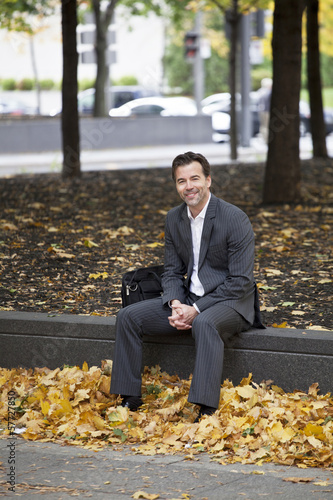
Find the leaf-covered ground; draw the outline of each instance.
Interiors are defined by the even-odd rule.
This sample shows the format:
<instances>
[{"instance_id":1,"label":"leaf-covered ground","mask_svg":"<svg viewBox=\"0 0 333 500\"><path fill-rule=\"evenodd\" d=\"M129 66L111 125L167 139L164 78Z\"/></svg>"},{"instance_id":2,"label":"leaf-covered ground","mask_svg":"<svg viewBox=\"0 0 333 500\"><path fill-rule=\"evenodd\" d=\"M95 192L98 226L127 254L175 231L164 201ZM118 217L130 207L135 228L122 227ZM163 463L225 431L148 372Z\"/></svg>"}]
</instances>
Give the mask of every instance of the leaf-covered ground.
<instances>
[{"instance_id":1,"label":"leaf-covered ground","mask_svg":"<svg viewBox=\"0 0 333 500\"><path fill-rule=\"evenodd\" d=\"M167 211L180 202L168 169L143 169L139 170L93 172L84 173L80 181L65 182L56 174L20 176L0 180L0 309L7 310L47 312L53 314L69 313L77 314L116 315L121 306L120 295L121 277L127 270L163 262L164 221ZM302 164L302 203L279 207L261 205L264 164L246 164L213 167L213 193L241 207L250 217L256 236L255 278L259 284L264 322L268 325L306 328L333 329L332 288L332 269L333 171L332 160L318 162L308 161Z\"/></svg>"},{"instance_id":2,"label":"leaf-covered ground","mask_svg":"<svg viewBox=\"0 0 333 500\"><path fill-rule=\"evenodd\" d=\"M66 367L51 370L45 368L0 370L0 433L4 438L21 429L24 439L83 446L95 450L108 446L115 448L128 445L133 452L149 455L183 453L187 459L193 459L198 453L207 452L219 463L257 463L270 462L301 467L333 467L333 397L329 394L319 396L317 384L312 385L307 392L286 393L279 387L265 383L258 385L251 382L251 375L235 387L227 380L221 387L219 409L214 415L201 419L199 423L194 423L197 407L187 402L190 380L183 380L160 371L158 367L145 370L142 389L143 405L138 412L131 412L126 408L119 406L119 400L109 394L111 361L104 360L101 367Z\"/></svg>"}]
</instances>

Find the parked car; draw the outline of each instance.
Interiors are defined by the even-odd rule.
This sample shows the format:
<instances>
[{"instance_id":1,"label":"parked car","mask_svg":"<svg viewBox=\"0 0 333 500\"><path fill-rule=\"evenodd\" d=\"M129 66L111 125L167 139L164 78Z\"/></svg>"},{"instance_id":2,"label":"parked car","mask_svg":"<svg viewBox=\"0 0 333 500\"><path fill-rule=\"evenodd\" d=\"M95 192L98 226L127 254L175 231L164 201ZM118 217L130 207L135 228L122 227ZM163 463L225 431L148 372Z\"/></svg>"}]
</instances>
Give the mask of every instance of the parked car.
<instances>
[{"instance_id":1,"label":"parked car","mask_svg":"<svg viewBox=\"0 0 333 500\"><path fill-rule=\"evenodd\" d=\"M226 93L219 94L215 94L206 98L202 102L202 112L212 116L212 126L215 133L222 135L221 141L226 140L230 129L230 103L231 101L230 94ZM299 109L300 115L300 136L303 136L311 132L310 121L310 107L308 103L304 101L300 101L300 105ZM259 95L257 92L250 92L252 123L252 131L253 137L259 133L260 126L258 105ZM324 108L324 117L327 135L333 132L333 109L328 108ZM240 94L236 94L236 109L237 115L240 119L240 112L241 98Z\"/></svg>"},{"instance_id":2,"label":"parked car","mask_svg":"<svg viewBox=\"0 0 333 500\"><path fill-rule=\"evenodd\" d=\"M300 101L300 135L303 136L308 133L311 133L311 122L310 124L311 112L310 107L308 103L304 101ZM333 130L333 109L329 108L324 108L323 112L324 116L324 120L326 128L326 135L332 134Z\"/></svg>"},{"instance_id":3,"label":"parked car","mask_svg":"<svg viewBox=\"0 0 333 500\"><path fill-rule=\"evenodd\" d=\"M220 134L224 137L220 137L220 141L228 140L228 136L230 131L230 122L231 96L227 93L223 93L219 94L215 94L206 98L201 102L202 106L202 113L212 116L212 126L215 134ZM258 106L258 99L255 92L250 92L250 106L252 121L252 136L258 135L260 126ZM236 113L238 122L240 122L241 116L241 96L238 92L236 95Z\"/></svg>"},{"instance_id":4,"label":"parked car","mask_svg":"<svg viewBox=\"0 0 333 500\"><path fill-rule=\"evenodd\" d=\"M144 116L160 115L161 116L193 116L197 114L197 109L195 101L193 99L185 97L147 97L133 100L117 108L111 109L109 113L110 117Z\"/></svg>"},{"instance_id":5,"label":"parked car","mask_svg":"<svg viewBox=\"0 0 333 500\"><path fill-rule=\"evenodd\" d=\"M35 115L37 112L37 107L29 106L21 102L14 100L0 100L0 116L3 117L12 116L10 117L16 116L20 116Z\"/></svg>"},{"instance_id":6,"label":"parked car","mask_svg":"<svg viewBox=\"0 0 333 500\"><path fill-rule=\"evenodd\" d=\"M140 86L113 86L109 88L110 96L110 109L117 108L129 101L139 98L159 95L157 91ZM80 115L92 115L93 113L95 98L95 88L91 88L78 93L78 110ZM56 116L61 114L61 109L56 109L51 111L50 116Z\"/></svg>"},{"instance_id":7,"label":"parked car","mask_svg":"<svg viewBox=\"0 0 333 500\"><path fill-rule=\"evenodd\" d=\"M224 93L217 93L209 96L205 98L201 101L201 106L204 107L212 104L224 102L230 102L230 93L226 92Z\"/></svg>"}]
</instances>

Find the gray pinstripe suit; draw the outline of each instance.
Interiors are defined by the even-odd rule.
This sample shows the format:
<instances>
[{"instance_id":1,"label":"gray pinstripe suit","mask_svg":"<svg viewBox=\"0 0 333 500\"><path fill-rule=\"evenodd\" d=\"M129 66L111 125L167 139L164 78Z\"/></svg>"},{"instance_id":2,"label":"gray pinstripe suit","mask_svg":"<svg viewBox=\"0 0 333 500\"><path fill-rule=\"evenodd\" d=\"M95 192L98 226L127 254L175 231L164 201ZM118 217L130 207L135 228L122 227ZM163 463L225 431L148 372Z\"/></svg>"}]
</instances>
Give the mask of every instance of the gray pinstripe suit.
<instances>
[{"instance_id":1,"label":"gray pinstripe suit","mask_svg":"<svg viewBox=\"0 0 333 500\"><path fill-rule=\"evenodd\" d=\"M163 297L130 305L119 312L117 319L116 343L111 382L111 393L136 396L141 396L142 335L166 335L179 332L169 324L168 317L171 313L168 303L172 298L191 305L195 302L201 313L193 320L191 332L196 344L196 357L189 397L189 402L218 408L223 365L224 341L232 335L248 329L254 324L261 326L256 288L253 276L254 254L254 236L250 222L245 213L238 208L212 195L206 213L201 240L199 262L199 277L205 292L202 297L194 297L189 291L189 287L193 264L191 228L185 203L171 210L167 215L165 229L165 271L163 277Z\"/></svg>"}]
</instances>

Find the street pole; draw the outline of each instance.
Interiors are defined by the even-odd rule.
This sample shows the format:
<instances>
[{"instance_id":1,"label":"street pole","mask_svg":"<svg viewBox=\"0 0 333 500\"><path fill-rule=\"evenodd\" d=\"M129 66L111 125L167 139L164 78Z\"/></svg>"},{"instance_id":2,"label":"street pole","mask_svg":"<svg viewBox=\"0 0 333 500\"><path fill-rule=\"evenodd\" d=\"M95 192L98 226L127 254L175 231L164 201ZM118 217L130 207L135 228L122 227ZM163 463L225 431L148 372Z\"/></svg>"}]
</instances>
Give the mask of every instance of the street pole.
<instances>
[{"instance_id":1,"label":"street pole","mask_svg":"<svg viewBox=\"0 0 333 500\"><path fill-rule=\"evenodd\" d=\"M250 147L250 140L252 136L252 126L250 98L251 85L250 68L250 58L249 51L251 36L251 27L250 22L251 15L242 15L241 20L241 94L241 145L244 147Z\"/></svg>"},{"instance_id":2,"label":"street pole","mask_svg":"<svg viewBox=\"0 0 333 500\"><path fill-rule=\"evenodd\" d=\"M204 67L203 60L200 48L201 46L202 17L202 12L198 11L196 15L195 20L195 31L197 34L198 45L195 56L194 61L193 70L194 68L194 91L198 114L201 114L201 102L204 97Z\"/></svg>"}]
</instances>

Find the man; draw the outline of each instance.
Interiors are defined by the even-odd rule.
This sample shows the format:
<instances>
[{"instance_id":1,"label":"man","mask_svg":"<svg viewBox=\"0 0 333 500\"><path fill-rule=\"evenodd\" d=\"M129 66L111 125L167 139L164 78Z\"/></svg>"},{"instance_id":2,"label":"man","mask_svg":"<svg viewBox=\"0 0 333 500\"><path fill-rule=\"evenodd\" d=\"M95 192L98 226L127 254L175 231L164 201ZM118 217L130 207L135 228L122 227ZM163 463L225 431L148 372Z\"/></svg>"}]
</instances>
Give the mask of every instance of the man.
<instances>
[{"instance_id":1,"label":"man","mask_svg":"<svg viewBox=\"0 0 333 500\"><path fill-rule=\"evenodd\" d=\"M188 152L175 157L172 166L172 175L179 195L184 203L168 212L165 228L165 255L162 297L130 305L119 311L116 328L116 341L111 381L111 393L122 395L122 405L135 412L142 403L141 391L142 335L167 335L178 331L191 330L196 346L196 358L188 400L200 407L197 422L203 415L210 415L218 409L223 366L224 340L235 334L247 330L254 324L261 326L256 288L253 277L254 255L254 236L249 219L240 209L214 196L210 191L211 183L210 166L204 155Z\"/></svg>"}]
</instances>

